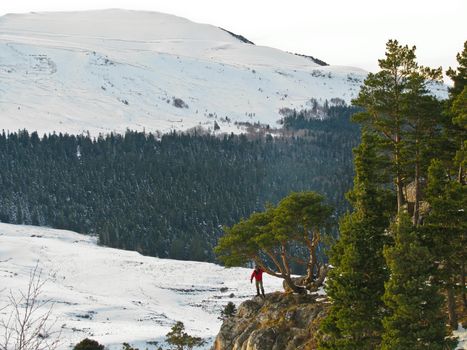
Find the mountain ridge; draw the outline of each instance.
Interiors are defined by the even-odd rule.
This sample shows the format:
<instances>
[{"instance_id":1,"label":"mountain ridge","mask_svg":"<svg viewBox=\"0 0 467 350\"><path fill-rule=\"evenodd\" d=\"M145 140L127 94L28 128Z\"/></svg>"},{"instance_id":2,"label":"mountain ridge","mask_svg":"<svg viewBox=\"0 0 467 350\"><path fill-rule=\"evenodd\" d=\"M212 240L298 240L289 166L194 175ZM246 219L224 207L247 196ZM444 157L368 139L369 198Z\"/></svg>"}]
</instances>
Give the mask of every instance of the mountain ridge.
<instances>
[{"instance_id":1,"label":"mountain ridge","mask_svg":"<svg viewBox=\"0 0 467 350\"><path fill-rule=\"evenodd\" d=\"M323 104L326 99L340 98L348 102L356 95L366 72L358 68L334 66L321 66L310 59L273 48L248 44L222 29L211 25L195 23L180 17L160 13L113 9L107 10L76 12L13 14L0 17L0 112L2 116L2 128L12 131L23 129L45 133L56 131L77 134L89 132L94 135L113 132L122 133L127 129L165 132L186 130L199 127L213 131L216 122L220 127L219 132L244 133L243 123L258 123L277 127L281 108L300 109L307 108L312 98Z\"/></svg>"}]
</instances>

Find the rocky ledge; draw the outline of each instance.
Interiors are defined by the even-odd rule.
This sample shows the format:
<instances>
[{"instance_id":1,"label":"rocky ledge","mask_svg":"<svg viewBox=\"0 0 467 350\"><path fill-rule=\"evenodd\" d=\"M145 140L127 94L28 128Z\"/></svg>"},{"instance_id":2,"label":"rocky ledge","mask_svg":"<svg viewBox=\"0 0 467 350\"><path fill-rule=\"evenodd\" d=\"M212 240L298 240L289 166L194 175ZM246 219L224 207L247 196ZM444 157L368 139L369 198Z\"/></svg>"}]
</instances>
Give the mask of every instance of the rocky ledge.
<instances>
[{"instance_id":1,"label":"rocky ledge","mask_svg":"<svg viewBox=\"0 0 467 350\"><path fill-rule=\"evenodd\" d=\"M300 349L307 350L316 349L316 341L317 329L321 320L325 314L325 303L321 301L317 295L303 295L277 292L266 295L264 299L259 297L243 302L239 307L236 315L226 319L223 323L212 350L293 350Z\"/></svg>"}]
</instances>

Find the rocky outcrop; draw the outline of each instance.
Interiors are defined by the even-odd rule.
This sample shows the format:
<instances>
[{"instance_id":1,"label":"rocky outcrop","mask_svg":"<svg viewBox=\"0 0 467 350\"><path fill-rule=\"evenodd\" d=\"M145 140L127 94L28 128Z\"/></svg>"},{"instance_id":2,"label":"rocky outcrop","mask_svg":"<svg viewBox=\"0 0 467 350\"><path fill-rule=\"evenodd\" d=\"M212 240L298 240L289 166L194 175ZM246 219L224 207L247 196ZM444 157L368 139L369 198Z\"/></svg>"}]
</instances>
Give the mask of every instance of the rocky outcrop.
<instances>
[{"instance_id":1,"label":"rocky outcrop","mask_svg":"<svg viewBox=\"0 0 467 350\"><path fill-rule=\"evenodd\" d=\"M316 334L319 323L325 314L325 305L322 301L318 301L318 296L276 292L271 294L267 294L265 298L258 297L244 302L240 305L236 315L224 321L213 346L213 350L294 350L299 349L310 350L316 348Z\"/></svg>"}]
</instances>

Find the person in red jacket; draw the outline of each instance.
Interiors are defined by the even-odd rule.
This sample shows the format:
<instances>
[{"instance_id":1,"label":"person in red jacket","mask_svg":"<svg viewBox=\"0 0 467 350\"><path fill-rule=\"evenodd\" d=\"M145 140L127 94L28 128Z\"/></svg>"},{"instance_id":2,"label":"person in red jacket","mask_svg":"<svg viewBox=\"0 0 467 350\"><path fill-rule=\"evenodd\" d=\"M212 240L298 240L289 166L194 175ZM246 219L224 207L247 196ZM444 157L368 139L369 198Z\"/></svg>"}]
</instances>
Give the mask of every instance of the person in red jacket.
<instances>
[{"instance_id":1,"label":"person in red jacket","mask_svg":"<svg viewBox=\"0 0 467 350\"><path fill-rule=\"evenodd\" d=\"M255 279L257 294L258 297L260 294L260 287L261 289L262 295L264 298L265 294L263 284L262 277L264 270L257 266L255 266L255 268L252 273L251 276L250 281L252 284L253 280L254 279Z\"/></svg>"}]
</instances>

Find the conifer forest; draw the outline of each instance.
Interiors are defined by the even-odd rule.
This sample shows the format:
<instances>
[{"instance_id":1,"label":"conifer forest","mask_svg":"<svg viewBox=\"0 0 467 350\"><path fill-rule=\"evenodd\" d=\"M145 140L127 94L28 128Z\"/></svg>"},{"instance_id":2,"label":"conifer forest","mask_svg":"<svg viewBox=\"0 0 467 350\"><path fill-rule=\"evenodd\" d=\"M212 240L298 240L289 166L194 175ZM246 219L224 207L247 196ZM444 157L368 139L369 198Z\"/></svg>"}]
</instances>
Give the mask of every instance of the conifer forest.
<instances>
[{"instance_id":1,"label":"conifer forest","mask_svg":"<svg viewBox=\"0 0 467 350\"><path fill-rule=\"evenodd\" d=\"M321 121L308 121L308 125L301 126L304 122L303 112L292 111L282 119L284 131L280 136L222 135L175 133L163 135L159 138L152 134L128 131L125 135L109 135L96 138L59 134L39 135L25 131L0 135L0 222L47 226L98 235L100 244L137 251L147 255L180 259L211 261L215 259L212 249L222 231L222 226L232 224L256 210L261 210L268 202L275 203L290 192L310 189L325 194L336 209L335 216L345 211L348 207L343 198L352 181L352 162L351 149L359 143L359 128L349 121L356 108L340 106L323 107L328 118Z\"/></svg>"}]
</instances>

